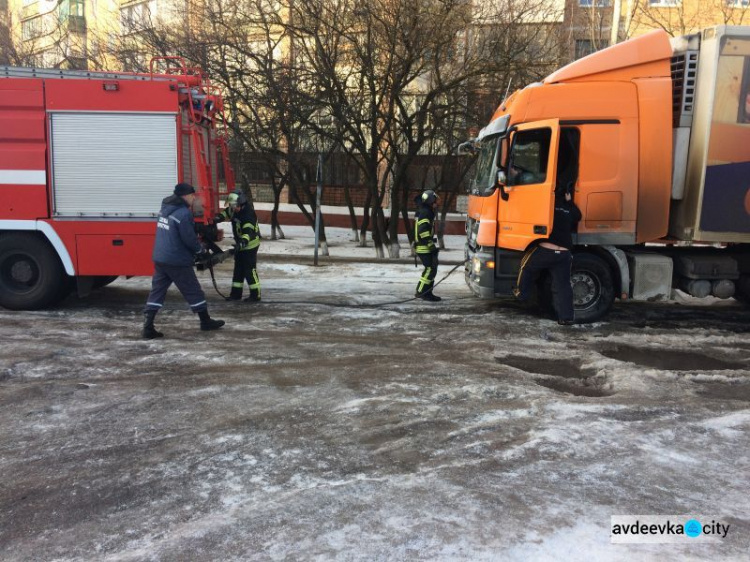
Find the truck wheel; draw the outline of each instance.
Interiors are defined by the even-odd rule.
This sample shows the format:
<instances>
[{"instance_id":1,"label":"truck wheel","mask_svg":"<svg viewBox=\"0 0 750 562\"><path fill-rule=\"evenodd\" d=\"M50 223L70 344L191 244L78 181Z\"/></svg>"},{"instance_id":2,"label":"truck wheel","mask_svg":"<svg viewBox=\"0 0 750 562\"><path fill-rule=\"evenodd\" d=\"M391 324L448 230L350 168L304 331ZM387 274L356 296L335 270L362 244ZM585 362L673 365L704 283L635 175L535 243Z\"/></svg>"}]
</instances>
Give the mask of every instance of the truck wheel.
<instances>
[{"instance_id":1,"label":"truck wheel","mask_svg":"<svg viewBox=\"0 0 750 562\"><path fill-rule=\"evenodd\" d=\"M614 290L611 270L606 262L593 254L582 253L574 255L571 277L571 283L573 291L576 321L585 323L594 322L607 314L614 301Z\"/></svg>"},{"instance_id":2,"label":"truck wheel","mask_svg":"<svg viewBox=\"0 0 750 562\"><path fill-rule=\"evenodd\" d=\"M44 308L53 304L65 296L66 276L61 263L53 248L45 241L34 235L24 233L0 236L0 306L13 310L28 310Z\"/></svg>"},{"instance_id":3,"label":"truck wheel","mask_svg":"<svg viewBox=\"0 0 750 562\"><path fill-rule=\"evenodd\" d=\"M735 299L749 307L750 305L750 275L742 275L738 281L736 287Z\"/></svg>"}]
</instances>

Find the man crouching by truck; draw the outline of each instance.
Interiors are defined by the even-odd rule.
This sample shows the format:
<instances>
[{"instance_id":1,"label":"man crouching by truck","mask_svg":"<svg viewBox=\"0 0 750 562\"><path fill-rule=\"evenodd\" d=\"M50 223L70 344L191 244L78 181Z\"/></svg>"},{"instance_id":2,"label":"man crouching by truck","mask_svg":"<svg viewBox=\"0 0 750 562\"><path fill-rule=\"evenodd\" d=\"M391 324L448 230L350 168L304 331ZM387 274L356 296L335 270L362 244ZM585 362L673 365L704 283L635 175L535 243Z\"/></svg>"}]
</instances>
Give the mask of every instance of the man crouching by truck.
<instances>
[{"instance_id":1,"label":"man crouching by truck","mask_svg":"<svg viewBox=\"0 0 750 562\"><path fill-rule=\"evenodd\" d=\"M544 270L549 270L552 278L554 298L554 305L560 325L574 325L574 311L573 294L570 281L573 258L570 250L572 246L572 233L576 224L581 218L581 212L572 201L571 189L563 189L557 188L555 194L555 206L552 230L549 237L527 252L522 260L514 295L520 300L529 300L539 274Z\"/></svg>"},{"instance_id":2,"label":"man crouching by truck","mask_svg":"<svg viewBox=\"0 0 750 562\"><path fill-rule=\"evenodd\" d=\"M164 199L158 217L153 257L155 271L152 281L152 287L144 311L145 318L142 333L143 339L163 338L163 333L157 331L154 325L155 316L163 305L168 288L174 283L190 306L191 310L199 316L201 331L216 330L224 325L225 321L211 319L208 312L206 299L193 268L195 256L207 253L197 238L192 211L192 206L196 197L194 187L186 182L175 185L174 194Z\"/></svg>"}]
</instances>

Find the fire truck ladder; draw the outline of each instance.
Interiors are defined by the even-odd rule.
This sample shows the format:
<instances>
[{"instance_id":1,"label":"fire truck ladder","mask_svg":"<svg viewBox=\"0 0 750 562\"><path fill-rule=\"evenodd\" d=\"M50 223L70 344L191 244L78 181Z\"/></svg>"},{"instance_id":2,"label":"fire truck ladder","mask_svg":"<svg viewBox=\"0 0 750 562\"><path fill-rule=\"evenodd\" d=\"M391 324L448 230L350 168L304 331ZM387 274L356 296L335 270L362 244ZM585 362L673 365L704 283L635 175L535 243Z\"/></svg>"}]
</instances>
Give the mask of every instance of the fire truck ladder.
<instances>
[{"instance_id":1,"label":"fire truck ladder","mask_svg":"<svg viewBox=\"0 0 750 562\"><path fill-rule=\"evenodd\" d=\"M157 75L151 76L128 73L98 72L75 70L47 69L4 66L0 66L0 78L34 78L57 79L78 79L101 80L170 81L177 81L180 77L176 75Z\"/></svg>"}]
</instances>

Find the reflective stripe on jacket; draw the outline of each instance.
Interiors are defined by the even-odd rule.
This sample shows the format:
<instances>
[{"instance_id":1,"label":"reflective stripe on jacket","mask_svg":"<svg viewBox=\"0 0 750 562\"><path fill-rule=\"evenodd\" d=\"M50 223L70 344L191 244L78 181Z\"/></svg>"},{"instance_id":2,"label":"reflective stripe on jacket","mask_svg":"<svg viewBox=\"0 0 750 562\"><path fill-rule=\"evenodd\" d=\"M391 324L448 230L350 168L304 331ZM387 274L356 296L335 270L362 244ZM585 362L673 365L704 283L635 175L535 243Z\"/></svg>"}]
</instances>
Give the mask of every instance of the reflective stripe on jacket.
<instances>
[{"instance_id":1,"label":"reflective stripe on jacket","mask_svg":"<svg viewBox=\"0 0 750 562\"><path fill-rule=\"evenodd\" d=\"M430 207L421 206L415 214L414 227L414 231L415 253L422 254L431 253L435 251L436 247L433 239L434 235L434 212Z\"/></svg>"},{"instance_id":2,"label":"reflective stripe on jacket","mask_svg":"<svg viewBox=\"0 0 750 562\"><path fill-rule=\"evenodd\" d=\"M258 248L260 244L260 233L257 216L249 205L245 205L237 212L235 212L232 218L233 231L235 240L240 247L245 242L245 247L239 249L242 251Z\"/></svg>"},{"instance_id":3,"label":"reflective stripe on jacket","mask_svg":"<svg viewBox=\"0 0 750 562\"><path fill-rule=\"evenodd\" d=\"M245 205L239 211L234 212L232 207L225 208L216 218L216 222L222 222L227 220L231 220L234 239L237 245L237 251L251 250L259 247L261 242L259 225L256 213L249 205ZM243 243L247 243L245 247L241 247Z\"/></svg>"}]
</instances>

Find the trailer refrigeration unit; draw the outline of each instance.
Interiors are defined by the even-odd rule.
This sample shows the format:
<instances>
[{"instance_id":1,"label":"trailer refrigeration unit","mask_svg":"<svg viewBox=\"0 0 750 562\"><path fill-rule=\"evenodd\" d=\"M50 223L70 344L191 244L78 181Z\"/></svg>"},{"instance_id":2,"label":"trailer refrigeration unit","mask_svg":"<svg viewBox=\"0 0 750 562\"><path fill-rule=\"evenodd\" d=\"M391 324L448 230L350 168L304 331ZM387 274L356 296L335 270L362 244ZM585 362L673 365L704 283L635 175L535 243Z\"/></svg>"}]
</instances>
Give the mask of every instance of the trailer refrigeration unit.
<instances>
[{"instance_id":1,"label":"trailer refrigeration unit","mask_svg":"<svg viewBox=\"0 0 750 562\"><path fill-rule=\"evenodd\" d=\"M10 309L34 309L53 305L76 287L80 295L122 276L145 276L153 274L151 255L155 234L155 219L162 201L179 181L194 184L199 195L195 211L197 225L206 241L215 239L218 231L211 221L218 209L220 193L235 187L229 164L225 132L217 131L217 118L222 112L222 98L198 69L188 68L181 59L153 60L151 74L105 73L0 67L0 305ZM153 73L155 62L167 67L164 74Z\"/></svg>"},{"instance_id":2,"label":"trailer refrigeration unit","mask_svg":"<svg viewBox=\"0 0 750 562\"><path fill-rule=\"evenodd\" d=\"M696 297L750 299L750 28L721 26L673 40L663 31L655 31L588 56L515 93L505 100L476 139L463 144L460 151L477 154L476 175L472 183L467 222L466 282L481 297L510 296L517 280L521 257L528 248L546 238L552 227L555 186L572 188L574 200L583 216L574 237L572 283L578 321L594 321L607 313L615 299L656 300L669 298L675 286ZM539 285L542 301L550 301L544 278Z\"/></svg>"}]
</instances>

